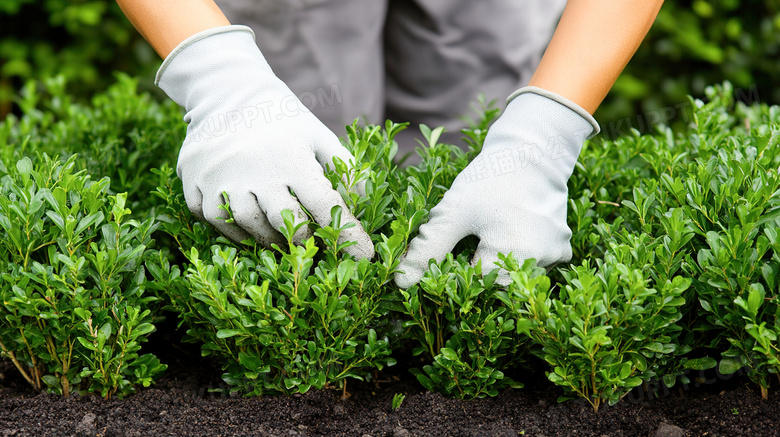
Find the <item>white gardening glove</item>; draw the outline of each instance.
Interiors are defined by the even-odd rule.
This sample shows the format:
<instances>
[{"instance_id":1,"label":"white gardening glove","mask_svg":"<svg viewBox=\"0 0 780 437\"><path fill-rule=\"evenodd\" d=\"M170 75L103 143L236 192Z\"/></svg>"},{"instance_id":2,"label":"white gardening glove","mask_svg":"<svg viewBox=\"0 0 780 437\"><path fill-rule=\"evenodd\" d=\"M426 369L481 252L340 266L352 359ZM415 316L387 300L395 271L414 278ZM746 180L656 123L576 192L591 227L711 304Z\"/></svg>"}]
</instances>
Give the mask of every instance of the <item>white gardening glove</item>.
<instances>
[{"instance_id":1,"label":"white gardening glove","mask_svg":"<svg viewBox=\"0 0 780 437\"><path fill-rule=\"evenodd\" d=\"M438 205L431 210L428 222L420 227L419 235L411 241L408 251L398 268L395 280L399 287L408 288L421 280L431 258L440 262L462 238L474 234L480 241L472 263L481 259L484 273L496 268L497 253L512 254L520 260L535 258L539 266L548 266L571 259L571 231L567 225L567 182L573 171L584 140L598 133L599 127L591 115L574 103L556 94L534 87L525 87L513 93L504 112L488 132L482 151L457 177ZM509 281L508 275L501 271L498 282L506 285Z\"/></svg>"},{"instance_id":2,"label":"white gardening glove","mask_svg":"<svg viewBox=\"0 0 780 437\"><path fill-rule=\"evenodd\" d=\"M157 75L156 83L168 96L186 109L187 134L179 154L177 172L182 181L187 205L197 218L206 220L231 239L238 241L252 237L264 246L285 241L278 229L283 225L281 211L290 209L298 222L308 219L301 206L309 210L317 224L326 225L331 221L330 211L335 204L342 207L342 223L353 222L355 226L343 232L341 239L358 242L345 250L356 257L373 257L374 250L372 242L323 173L323 168L336 157L348 162L355 159L333 133L317 119L273 72L255 44L253 31L243 26L225 26L198 33L179 44L165 60ZM235 223L226 223L227 213L218 207L223 203L223 192L227 193ZM306 226L295 235L296 243L312 234Z\"/></svg>"}]
</instances>

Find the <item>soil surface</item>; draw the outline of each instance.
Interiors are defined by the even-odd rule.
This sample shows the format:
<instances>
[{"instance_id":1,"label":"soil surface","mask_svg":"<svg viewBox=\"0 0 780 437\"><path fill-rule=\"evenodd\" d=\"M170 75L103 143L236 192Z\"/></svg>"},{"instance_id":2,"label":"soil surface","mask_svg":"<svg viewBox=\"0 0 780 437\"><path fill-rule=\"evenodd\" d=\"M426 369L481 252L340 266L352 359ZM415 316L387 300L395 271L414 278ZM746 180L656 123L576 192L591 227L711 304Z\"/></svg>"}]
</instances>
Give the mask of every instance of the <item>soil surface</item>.
<instances>
[{"instance_id":1,"label":"soil surface","mask_svg":"<svg viewBox=\"0 0 780 437\"><path fill-rule=\"evenodd\" d=\"M212 436L473 436L732 436L780 436L780 393L771 392L769 401L762 401L758 392L744 376L735 375L723 376L714 371L690 375L691 384L667 389L651 383L646 389L657 393L649 397L646 390L635 390L613 407L603 406L596 414L585 401L556 402L562 391L547 381L542 371L531 370L515 378L527 384L524 389L507 389L494 398L465 401L450 399L424 390L405 368L395 367L380 375L375 383L349 382L349 398L342 400L340 391L326 390L288 397L245 398L210 392L209 388L224 388L218 367L201 358L196 347L180 343L175 332L162 330L153 336L148 346L169 368L164 378L152 388L144 389L122 400L105 400L97 396L63 398L55 395L34 393L8 362L0 363L0 436ZM398 410L392 411L391 402L396 392L407 395Z\"/></svg>"}]
</instances>

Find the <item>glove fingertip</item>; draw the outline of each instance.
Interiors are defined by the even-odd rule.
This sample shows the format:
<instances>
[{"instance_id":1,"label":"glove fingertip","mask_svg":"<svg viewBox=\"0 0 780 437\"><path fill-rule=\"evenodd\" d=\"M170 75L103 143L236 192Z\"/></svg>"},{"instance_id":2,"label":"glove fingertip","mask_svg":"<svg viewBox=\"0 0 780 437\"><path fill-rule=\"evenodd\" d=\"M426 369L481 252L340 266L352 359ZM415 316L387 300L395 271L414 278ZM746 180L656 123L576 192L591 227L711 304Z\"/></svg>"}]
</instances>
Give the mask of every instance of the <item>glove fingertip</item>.
<instances>
[{"instance_id":1,"label":"glove fingertip","mask_svg":"<svg viewBox=\"0 0 780 437\"><path fill-rule=\"evenodd\" d=\"M443 204L439 204L431 213L430 220L421 226L418 235L410 242L408 250L402 259L398 268L402 273L396 274L395 279L397 285L402 288L407 288L419 282L427 271L431 259L440 262L455 246L459 241L470 233L460 220L455 219L450 215L438 210ZM447 210L442 208L443 212Z\"/></svg>"},{"instance_id":2,"label":"glove fingertip","mask_svg":"<svg viewBox=\"0 0 780 437\"><path fill-rule=\"evenodd\" d=\"M416 269L411 266L404 266L403 263L398 268L401 272L397 272L394 276L394 282L399 288L406 289L420 282L424 274L425 273Z\"/></svg>"},{"instance_id":3,"label":"glove fingertip","mask_svg":"<svg viewBox=\"0 0 780 437\"><path fill-rule=\"evenodd\" d=\"M203 211L203 195L199 188L192 186L194 187L184 186L184 192L185 202L190 212L201 222L205 221L205 215Z\"/></svg>"},{"instance_id":4,"label":"glove fingertip","mask_svg":"<svg viewBox=\"0 0 780 437\"><path fill-rule=\"evenodd\" d=\"M345 250L348 254L358 259L372 259L375 253L374 247L371 245L361 244L357 244L347 247Z\"/></svg>"},{"instance_id":5,"label":"glove fingertip","mask_svg":"<svg viewBox=\"0 0 780 437\"><path fill-rule=\"evenodd\" d=\"M511 281L509 274L505 269L500 268L498 264L500 260L498 256L499 251L496 245L490 243L490 239L483 239L479 244L470 264L474 266L481 261L481 269L483 276L498 268L498 275L495 281L498 284L505 287L508 286Z\"/></svg>"}]
</instances>

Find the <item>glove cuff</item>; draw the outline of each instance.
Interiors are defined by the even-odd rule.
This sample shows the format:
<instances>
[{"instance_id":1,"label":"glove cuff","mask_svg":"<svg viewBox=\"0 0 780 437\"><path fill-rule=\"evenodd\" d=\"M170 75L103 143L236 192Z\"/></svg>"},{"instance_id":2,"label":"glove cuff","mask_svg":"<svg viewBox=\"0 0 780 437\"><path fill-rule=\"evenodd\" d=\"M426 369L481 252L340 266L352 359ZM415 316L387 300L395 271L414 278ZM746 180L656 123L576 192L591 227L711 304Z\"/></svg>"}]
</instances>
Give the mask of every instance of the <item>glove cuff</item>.
<instances>
[{"instance_id":1,"label":"glove cuff","mask_svg":"<svg viewBox=\"0 0 780 437\"><path fill-rule=\"evenodd\" d=\"M191 36L179 44L165 59L157 74L155 82L171 99L186 109L185 121L199 121L211 114L223 114L233 111L239 111L266 102L271 102L278 108L292 92L274 73L256 44L252 30L245 26L231 25L208 29Z\"/></svg>"},{"instance_id":2,"label":"glove cuff","mask_svg":"<svg viewBox=\"0 0 780 437\"><path fill-rule=\"evenodd\" d=\"M588 135L586 139L592 138L600 133L600 126L590 113L575 103L553 92L534 86L527 86L514 91L506 100L507 105L518 96L525 93L532 93L550 99L567 107L587 121L593 128L592 132Z\"/></svg>"},{"instance_id":3,"label":"glove cuff","mask_svg":"<svg viewBox=\"0 0 780 437\"><path fill-rule=\"evenodd\" d=\"M197 42L214 35L223 34L234 32L241 32L248 33L254 42L255 35L252 29L246 26L240 25L227 25L204 30L189 37L177 45L167 56L158 70L155 77L155 85L160 86L163 75L174 61L179 53Z\"/></svg>"}]
</instances>

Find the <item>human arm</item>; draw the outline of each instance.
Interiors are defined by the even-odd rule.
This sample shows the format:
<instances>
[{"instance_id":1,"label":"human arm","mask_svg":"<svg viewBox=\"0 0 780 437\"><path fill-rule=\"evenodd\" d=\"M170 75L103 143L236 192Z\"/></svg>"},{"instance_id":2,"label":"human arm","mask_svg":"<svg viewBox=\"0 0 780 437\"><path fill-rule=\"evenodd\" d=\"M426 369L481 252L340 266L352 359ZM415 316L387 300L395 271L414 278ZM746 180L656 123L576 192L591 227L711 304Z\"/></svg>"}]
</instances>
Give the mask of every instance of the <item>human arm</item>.
<instances>
[{"instance_id":1,"label":"human arm","mask_svg":"<svg viewBox=\"0 0 780 437\"><path fill-rule=\"evenodd\" d=\"M216 27L229 25L230 23L215 3L211 0L117 0L117 3L127 18L163 59L180 43L189 37L201 31Z\"/></svg>"},{"instance_id":2,"label":"human arm","mask_svg":"<svg viewBox=\"0 0 780 437\"><path fill-rule=\"evenodd\" d=\"M481 261L484 272L494 269L498 253L512 253L520 260L534 258L540 266L548 266L571 259L571 231L566 223L567 185L584 141L599 132L598 125L592 115L642 40L659 9L662 1L636 0L570 0L550 44L528 87L522 88L509 97L506 110L488 132L482 151L456 179L439 204L431 210L429 221L423 225L398 268L401 272L394 278L400 287L406 288L420 281L431 258L441 261L464 236L475 235L480 241L472 262ZM500 282L507 283L509 278L500 274Z\"/></svg>"},{"instance_id":3,"label":"human arm","mask_svg":"<svg viewBox=\"0 0 780 437\"><path fill-rule=\"evenodd\" d=\"M529 84L562 96L575 103L590 113L594 113L647 34L664 0L569 0L557 28Z\"/></svg>"}]
</instances>

